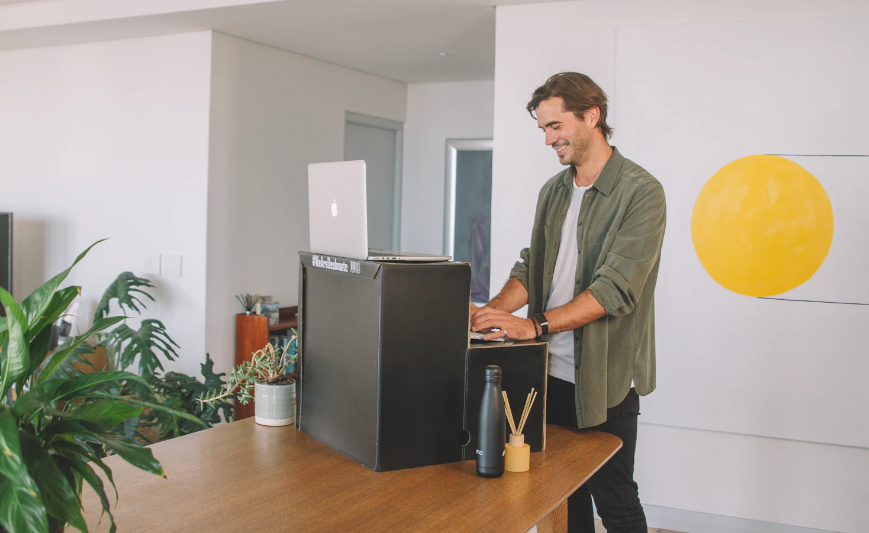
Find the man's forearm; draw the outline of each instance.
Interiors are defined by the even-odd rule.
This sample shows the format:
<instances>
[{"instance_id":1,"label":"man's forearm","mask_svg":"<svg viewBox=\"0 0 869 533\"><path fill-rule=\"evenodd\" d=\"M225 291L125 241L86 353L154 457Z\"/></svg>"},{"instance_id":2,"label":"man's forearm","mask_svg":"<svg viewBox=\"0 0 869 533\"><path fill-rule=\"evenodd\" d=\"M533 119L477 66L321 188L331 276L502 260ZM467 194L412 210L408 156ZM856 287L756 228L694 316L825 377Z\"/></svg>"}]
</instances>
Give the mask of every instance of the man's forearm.
<instances>
[{"instance_id":1,"label":"man's forearm","mask_svg":"<svg viewBox=\"0 0 869 533\"><path fill-rule=\"evenodd\" d=\"M544 312L545 316L549 324L549 333L554 333L572 330L586 325L606 315L605 310L588 289L563 306L558 307Z\"/></svg>"},{"instance_id":2,"label":"man's forearm","mask_svg":"<svg viewBox=\"0 0 869 533\"><path fill-rule=\"evenodd\" d=\"M528 303L528 293L523 285L514 277L510 277L498 295L497 295L484 306L487 307L512 313Z\"/></svg>"}]
</instances>

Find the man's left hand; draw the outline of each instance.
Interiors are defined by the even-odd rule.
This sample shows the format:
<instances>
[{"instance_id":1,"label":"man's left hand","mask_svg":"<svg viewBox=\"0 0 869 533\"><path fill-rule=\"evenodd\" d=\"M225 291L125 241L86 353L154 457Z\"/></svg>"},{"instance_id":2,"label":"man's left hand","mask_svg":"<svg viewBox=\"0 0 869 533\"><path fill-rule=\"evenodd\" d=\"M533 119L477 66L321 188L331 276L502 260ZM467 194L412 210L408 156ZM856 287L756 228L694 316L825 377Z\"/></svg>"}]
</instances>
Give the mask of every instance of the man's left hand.
<instances>
[{"instance_id":1,"label":"man's left hand","mask_svg":"<svg viewBox=\"0 0 869 533\"><path fill-rule=\"evenodd\" d=\"M494 328L501 330L489 333L484 336L485 341L504 337L516 340L527 340L536 338L536 332L533 324L530 319L524 319L517 317L512 314L507 312L486 307L482 307L471 316L471 331L489 331Z\"/></svg>"}]
</instances>

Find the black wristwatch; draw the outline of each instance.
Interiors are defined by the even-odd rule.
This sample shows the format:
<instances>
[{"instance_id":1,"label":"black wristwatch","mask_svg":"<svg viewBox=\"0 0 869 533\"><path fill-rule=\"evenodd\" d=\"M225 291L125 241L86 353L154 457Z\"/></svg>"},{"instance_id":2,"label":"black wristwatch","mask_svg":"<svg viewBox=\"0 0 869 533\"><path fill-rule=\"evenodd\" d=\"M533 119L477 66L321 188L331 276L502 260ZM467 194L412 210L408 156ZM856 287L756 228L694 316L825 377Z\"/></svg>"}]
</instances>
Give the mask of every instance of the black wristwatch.
<instances>
[{"instance_id":1,"label":"black wristwatch","mask_svg":"<svg viewBox=\"0 0 869 533\"><path fill-rule=\"evenodd\" d=\"M534 320L538 323L542 331L541 336L547 335L549 330L549 326L548 322L543 313L541 313L533 316Z\"/></svg>"}]
</instances>

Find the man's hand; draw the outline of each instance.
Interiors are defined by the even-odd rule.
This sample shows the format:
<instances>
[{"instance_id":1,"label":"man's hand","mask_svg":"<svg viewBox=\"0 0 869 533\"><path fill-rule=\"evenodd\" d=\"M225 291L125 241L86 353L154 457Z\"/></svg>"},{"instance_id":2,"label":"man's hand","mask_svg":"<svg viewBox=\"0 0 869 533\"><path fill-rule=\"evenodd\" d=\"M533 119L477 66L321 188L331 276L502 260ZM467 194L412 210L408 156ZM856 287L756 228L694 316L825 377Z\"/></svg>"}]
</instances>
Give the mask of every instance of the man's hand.
<instances>
[{"instance_id":1,"label":"man's hand","mask_svg":"<svg viewBox=\"0 0 869 533\"><path fill-rule=\"evenodd\" d=\"M471 315L471 331L489 331L494 328L500 329L500 331L487 333L484 337L485 341L504 337L516 340L527 340L536 338L536 332L533 324L530 319L523 319L515 316L505 311L485 307L479 309Z\"/></svg>"}]
</instances>

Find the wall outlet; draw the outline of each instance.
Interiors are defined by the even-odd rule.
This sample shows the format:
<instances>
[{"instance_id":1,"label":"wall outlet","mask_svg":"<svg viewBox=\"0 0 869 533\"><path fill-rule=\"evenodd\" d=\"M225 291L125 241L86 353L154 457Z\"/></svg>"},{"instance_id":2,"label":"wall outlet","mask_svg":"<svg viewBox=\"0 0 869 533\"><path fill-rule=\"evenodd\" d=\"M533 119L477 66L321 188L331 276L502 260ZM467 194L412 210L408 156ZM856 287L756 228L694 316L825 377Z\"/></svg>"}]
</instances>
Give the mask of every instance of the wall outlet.
<instances>
[{"instance_id":1,"label":"wall outlet","mask_svg":"<svg viewBox=\"0 0 869 533\"><path fill-rule=\"evenodd\" d=\"M182 277L182 255L167 255L165 254L161 256L161 272L163 277Z\"/></svg>"},{"instance_id":2,"label":"wall outlet","mask_svg":"<svg viewBox=\"0 0 869 533\"><path fill-rule=\"evenodd\" d=\"M161 259L160 255L145 255L144 262L143 273L149 275L160 276L160 269Z\"/></svg>"}]
</instances>

